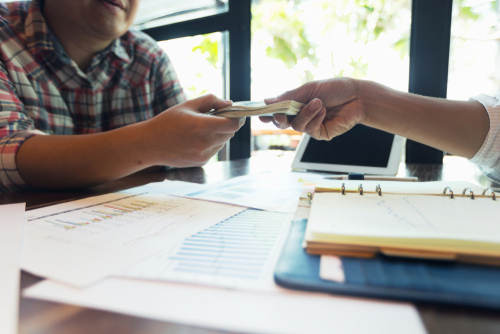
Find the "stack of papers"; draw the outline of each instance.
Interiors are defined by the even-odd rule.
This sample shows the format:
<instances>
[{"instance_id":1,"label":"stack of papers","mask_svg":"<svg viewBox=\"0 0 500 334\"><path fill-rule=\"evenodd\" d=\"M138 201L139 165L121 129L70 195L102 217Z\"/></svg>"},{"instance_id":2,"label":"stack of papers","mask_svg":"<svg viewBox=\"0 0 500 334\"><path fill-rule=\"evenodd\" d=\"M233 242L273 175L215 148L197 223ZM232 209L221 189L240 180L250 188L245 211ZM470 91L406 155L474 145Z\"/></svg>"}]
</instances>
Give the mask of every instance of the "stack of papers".
<instances>
[{"instance_id":1,"label":"stack of papers","mask_svg":"<svg viewBox=\"0 0 500 334\"><path fill-rule=\"evenodd\" d=\"M305 105L305 104L290 100L288 100L269 105L266 105L262 102L241 102L235 103L231 106L226 107L208 112L207 114L230 118L234 118L254 116L271 116L274 114L283 114L293 116L298 114Z\"/></svg>"},{"instance_id":2,"label":"stack of papers","mask_svg":"<svg viewBox=\"0 0 500 334\"><path fill-rule=\"evenodd\" d=\"M425 333L416 309L411 304L367 300L285 290L275 285L273 277L275 267L301 193L304 188L300 177L313 181L323 179L321 175L292 173L262 173L204 185L168 181L136 188L120 193L101 196L30 211L27 216L26 253L23 263L24 269L50 279L26 289L25 296L107 310L156 319L237 332L276 333L330 333L334 328L337 333L367 332L386 333Z\"/></svg>"}]
</instances>

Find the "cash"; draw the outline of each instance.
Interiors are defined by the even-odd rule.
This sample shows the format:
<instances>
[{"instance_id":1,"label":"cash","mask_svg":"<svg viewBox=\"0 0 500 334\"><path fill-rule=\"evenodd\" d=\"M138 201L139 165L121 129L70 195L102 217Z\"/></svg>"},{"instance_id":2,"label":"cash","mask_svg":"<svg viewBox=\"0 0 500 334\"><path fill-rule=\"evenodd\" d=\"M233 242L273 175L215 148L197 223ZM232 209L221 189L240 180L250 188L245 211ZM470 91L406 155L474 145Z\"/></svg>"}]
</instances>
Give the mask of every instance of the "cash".
<instances>
[{"instance_id":1,"label":"cash","mask_svg":"<svg viewBox=\"0 0 500 334\"><path fill-rule=\"evenodd\" d=\"M235 103L231 106L226 107L208 112L207 114L229 118L234 118L252 116L271 116L278 113L292 116L298 114L305 105L305 104L290 100L289 100L267 105L263 102L251 102L253 101L239 102Z\"/></svg>"}]
</instances>

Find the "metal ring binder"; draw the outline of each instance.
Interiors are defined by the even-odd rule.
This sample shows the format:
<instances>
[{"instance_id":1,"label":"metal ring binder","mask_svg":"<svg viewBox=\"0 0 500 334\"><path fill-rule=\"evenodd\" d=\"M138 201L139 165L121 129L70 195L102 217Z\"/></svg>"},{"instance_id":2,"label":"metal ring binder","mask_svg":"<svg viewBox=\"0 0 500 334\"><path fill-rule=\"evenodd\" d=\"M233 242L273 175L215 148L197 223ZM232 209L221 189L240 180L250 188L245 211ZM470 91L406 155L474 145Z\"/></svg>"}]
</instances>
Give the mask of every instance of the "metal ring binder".
<instances>
[{"instance_id":1,"label":"metal ring binder","mask_svg":"<svg viewBox=\"0 0 500 334\"><path fill-rule=\"evenodd\" d=\"M496 195L494 191L490 188L486 188L483 192L482 195L485 195L487 191L490 191L491 195L493 200L496 200Z\"/></svg>"},{"instance_id":2,"label":"metal ring binder","mask_svg":"<svg viewBox=\"0 0 500 334\"><path fill-rule=\"evenodd\" d=\"M454 197L454 195L452 189L449 187L445 187L443 191L443 195L445 195L447 190L451 191L450 192L450 198L453 199Z\"/></svg>"},{"instance_id":3,"label":"metal ring binder","mask_svg":"<svg viewBox=\"0 0 500 334\"><path fill-rule=\"evenodd\" d=\"M462 193L462 195L465 195L466 191L469 190L471 199L474 199L474 194L471 188L465 188Z\"/></svg>"},{"instance_id":4,"label":"metal ring binder","mask_svg":"<svg viewBox=\"0 0 500 334\"><path fill-rule=\"evenodd\" d=\"M358 187L358 191L360 192L360 195L363 195L363 188L361 183Z\"/></svg>"},{"instance_id":5,"label":"metal ring binder","mask_svg":"<svg viewBox=\"0 0 500 334\"><path fill-rule=\"evenodd\" d=\"M342 190L342 195L345 195L345 183L342 183L341 192Z\"/></svg>"},{"instance_id":6,"label":"metal ring binder","mask_svg":"<svg viewBox=\"0 0 500 334\"><path fill-rule=\"evenodd\" d=\"M378 195L381 196L382 196L382 193L380 184L379 183L376 187L376 192L378 192Z\"/></svg>"}]
</instances>

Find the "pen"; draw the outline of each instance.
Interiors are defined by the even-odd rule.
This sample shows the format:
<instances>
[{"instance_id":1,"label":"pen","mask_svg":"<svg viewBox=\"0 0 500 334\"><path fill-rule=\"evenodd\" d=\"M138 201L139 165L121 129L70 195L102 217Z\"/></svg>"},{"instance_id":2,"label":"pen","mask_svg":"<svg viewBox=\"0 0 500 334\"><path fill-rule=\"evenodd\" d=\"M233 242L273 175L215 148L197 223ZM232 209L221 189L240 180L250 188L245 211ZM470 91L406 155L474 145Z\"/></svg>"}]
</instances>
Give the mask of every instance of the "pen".
<instances>
[{"instance_id":1,"label":"pen","mask_svg":"<svg viewBox=\"0 0 500 334\"><path fill-rule=\"evenodd\" d=\"M326 177L323 179L334 180L370 180L387 181L391 181L414 182L418 182L418 177L400 177L378 176L375 175L371 176L366 176L362 174L353 174L355 175L349 174L351 175L343 175Z\"/></svg>"}]
</instances>

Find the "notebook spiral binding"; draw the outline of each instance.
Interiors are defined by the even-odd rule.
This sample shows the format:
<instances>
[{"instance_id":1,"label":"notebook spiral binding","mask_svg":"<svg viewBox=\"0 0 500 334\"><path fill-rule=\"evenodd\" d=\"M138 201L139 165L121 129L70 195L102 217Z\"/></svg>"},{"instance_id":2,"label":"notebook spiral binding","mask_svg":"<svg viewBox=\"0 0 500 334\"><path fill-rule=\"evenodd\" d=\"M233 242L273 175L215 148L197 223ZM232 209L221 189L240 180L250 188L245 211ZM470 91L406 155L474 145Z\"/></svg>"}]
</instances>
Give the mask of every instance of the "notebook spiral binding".
<instances>
[{"instance_id":1,"label":"notebook spiral binding","mask_svg":"<svg viewBox=\"0 0 500 334\"><path fill-rule=\"evenodd\" d=\"M473 201L475 198L475 197L474 193L471 188L467 187L462 191L462 195L464 195L465 196L468 190L470 197ZM491 195L492 200L496 200L496 195L492 188L486 188L482 193L483 196L486 196L486 193L489 191ZM450 198L453 199L454 197L454 195L452 189L449 187L445 187L443 191L443 195L446 195L446 193L449 189L450 194Z\"/></svg>"},{"instance_id":2,"label":"notebook spiral binding","mask_svg":"<svg viewBox=\"0 0 500 334\"><path fill-rule=\"evenodd\" d=\"M490 191L491 195L493 200L496 200L496 196L494 191L490 188L486 188L483 192L482 195L485 195L487 191Z\"/></svg>"},{"instance_id":3,"label":"notebook spiral binding","mask_svg":"<svg viewBox=\"0 0 500 334\"><path fill-rule=\"evenodd\" d=\"M471 188L465 188L462 193L462 195L465 195L468 190L470 193L471 200L472 199L474 199L474 194Z\"/></svg>"},{"instance_id":4,"label":"notebook spiral binding","mask_svg":"<svg viewBox=\"0 0 500 334\"><path fill-rule=\"evenodd\" d=\"M466 193L469 192L469 195L472 200L476 199L473 190L468 187L464 189L463 188L462 195L466 197ZM486 196L486 192L490 192L491 199L495 201L496 199L496 195L492 188L486 188L482 193L483 196ZM454 199L455 198L453 190L449 187L445 187L442 194L446 195L449 190L450 199ZM378 184L375 189L375 192L380 196L382 196L382 190L380 184ZM341 193L342 195L346 195L345 183L342 183L341 189ZM363 195L363 188L362 184L359 184L358 189L360 195Z\"/></svg>"},{"instance_id":5,"label":"notebook spiral binding","mask_svg":"<svg viewBox=\"0 0 500 334\"><path fill-rule=\"evenodd\" d=\"M449 190L450 192L450 198L453 199L454 197L454 195L452 189L449 187L445 187L443 191L443 195L446 195L446 191Z\"/></svg>"},{"instance_id":6,"label":"notebook spiral binding","mask_svg":"<svg viewBox=\"0 0 500 334\"><path fill-rule=\"evenodd\" d=\"M361 183L358 187L358 192L359 190L360 195L363 195L363 188Z\"/></svg>"}]
</instances>

